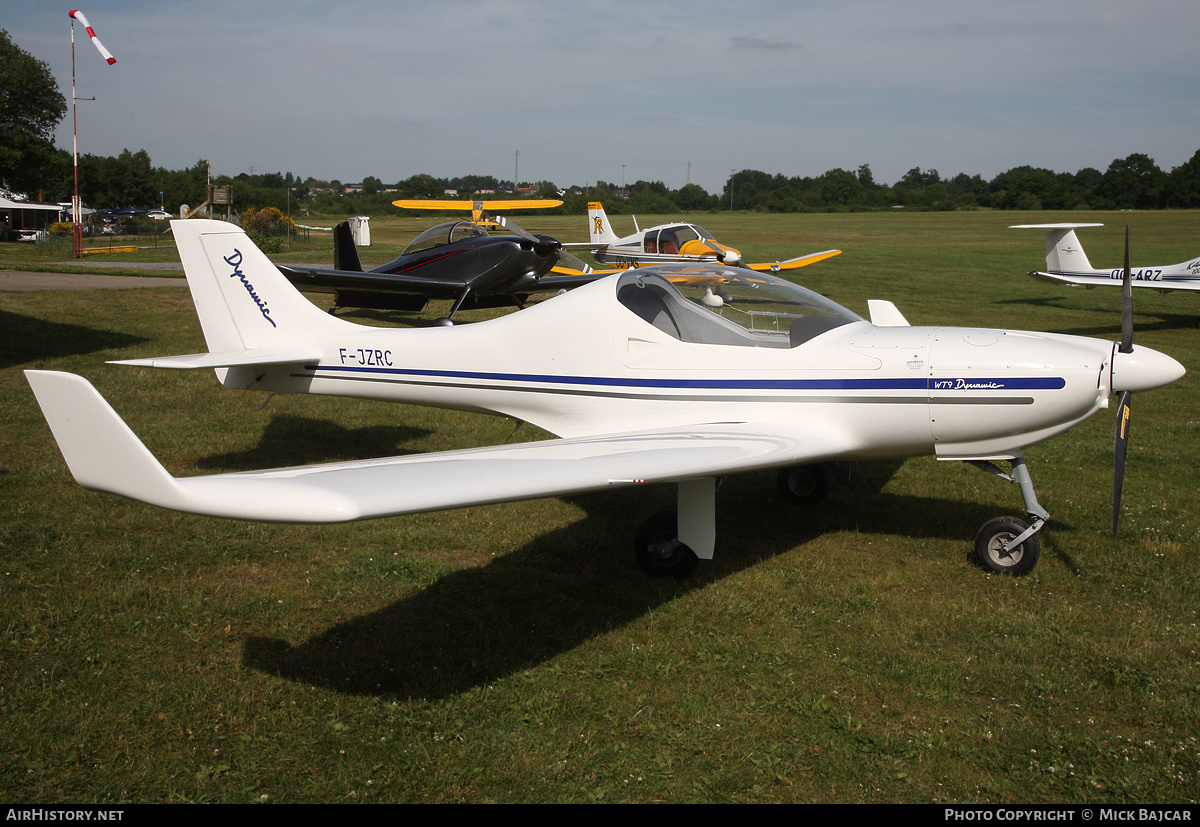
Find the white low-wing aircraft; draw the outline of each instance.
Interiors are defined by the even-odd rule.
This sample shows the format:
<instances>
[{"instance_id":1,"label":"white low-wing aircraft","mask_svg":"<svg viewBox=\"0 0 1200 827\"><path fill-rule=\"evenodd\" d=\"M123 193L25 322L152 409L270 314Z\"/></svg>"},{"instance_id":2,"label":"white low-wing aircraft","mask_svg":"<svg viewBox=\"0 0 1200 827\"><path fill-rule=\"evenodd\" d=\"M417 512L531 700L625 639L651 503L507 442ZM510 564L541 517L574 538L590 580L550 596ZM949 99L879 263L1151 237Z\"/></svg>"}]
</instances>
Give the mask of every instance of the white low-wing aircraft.
<instances>
[{"instance_id":1,"label":"white low-wing aircraft","mask_svg":"<svg viewBox=\"0 0 1200 827\"><path fill-rule=\"evenodd\" d=\"M636 233L622 238L616 235L602 205L596 201L588 204L589 243L570 243L563 246L578 249L588 249L597 260L617 269L671 263L705 263L718 262L763 272L797 269L840 254L840 250L832 249L779 262L750 264L743 262L739 251L719 242L708 232L697 225L686 223L663 224L640 231L634 218Z\"/></svg>"},{"instance_id":2,"label":"white low-wing aircraft","mask_svg":"<svg viewBox=\"0 0 1200 827\"><path fill-rule=\"evenodd\" d=\"M778 466L784 489L798 495L804 466L831 461L928 455L966 461L1019 484L1031 524L1008 516L989 521L975 540L978 561L989 570L1019 574L1031 570L1038 556L1038 532L1049 515L1037 501L1023 457L1026 448L1078 424L1109 404L1110 393L1155 389L1184 375L1180 363L1156 351L1076 336L950 327L911 327L891 302L870 302L871 322L810 291L770 276L718 264L636 269L604 278L511 315L469 325L415 329L365 327L331 316L300 295L239 228L218 220L173 221L180 255L210 353L122 362L161 368L213 368L227 388L370 398L499 414L546 428L560 439L440 453L183 478L171 477L86 379L65 372L25 372L71 471L81 485L181 511L237 519L315 523L347 521L660 482L678 484L678 516L650 519L637 534L638 560L651 573L683 576L714 552L716 478L735 472ZM992 463L1012 462L1011 478Z\"/></svg>"},{"instance_id":3,"label":"white low-wing aircraft","mask_svg":"<svg viewBox=\"0 0 1200 827\"><path fill-rule=\"evenodd\" d=\"M1102 270L1093 268L1075 233L1075 229L1104 226L1096 223L1059 223L1050 224L1012 225L1013 229L1040 229L1046 231L1046 270L1028 273L1039 280L1090 288L1097 286L1121 286L1124 271L1122 267ZM1163 292L1183 290L1190 291L1200 290L1200 257L1179 264L1130 268L1132 286L1154 289Z\"/></svg>"}]
</instances>

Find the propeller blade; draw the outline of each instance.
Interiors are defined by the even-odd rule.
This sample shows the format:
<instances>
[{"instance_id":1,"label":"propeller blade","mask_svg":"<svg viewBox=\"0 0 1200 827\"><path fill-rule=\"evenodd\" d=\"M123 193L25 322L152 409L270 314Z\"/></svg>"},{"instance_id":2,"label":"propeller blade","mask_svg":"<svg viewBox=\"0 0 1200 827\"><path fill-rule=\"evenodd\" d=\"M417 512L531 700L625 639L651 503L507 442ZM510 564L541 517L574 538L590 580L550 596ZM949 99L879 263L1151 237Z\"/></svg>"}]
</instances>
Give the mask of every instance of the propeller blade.
<instances>
[{"instance_id":1,"label":"propeller blade","mask_svg":"<svg viewBox=\"0 0 1200 827\"><path fill-rule=\"evenodd\" d=\"M574 255L564 250L559 250L559 260L565 265L573 269L578 270L586 274L592 272L593 268L581 259Z\"/></svg>"},{"instance_id":2,"label":"propeller blade","mask_svg":"<svg viewBox=\"0 0 1200 827\"><path fill-rule=\"evenodd\" d=\"M1129 225L1126 225L1126 229L1123 278L1122 283L1122 308L1120 352L1126 353L1132 352L1133 325L1132 310L1132 293L1129 242Z\"/></svg>"},{"instance_id":3,"label":"propeller blade","mask_svg":"<svg viewBox=\"0 0 1200 827\"><path fill-rule=\"evenodd\" d=\"M522 237L534 243L540 243L541 239L525 230L513 221L502 216L494 216L493 219L497 224Z\"/></svg>"},{"instance_id":4,"label":"propeller blade","mask_svg":"<svg viewBox=\"0 0 1200 827\"><path fill-rule=\"evenodd\" d=\"M536 244L545 244L544 240L525 230L510 219L500 216L495 216L494 219L497 224ZM560 243L557 250L559 261L566 266L587 273L593 272L591 266L572 254L563 250Z\"/></svg>"},{"instance_id":5,"label":"propeller blade","mask_svg":"<svg viewBox=\"0 0 1200 827\"><path fill-rule=\"evenodd\" d=\"M1131 395L1130 391L1123 391L1119 399L1114 450L1113 487L1112 537L1115 541L1117 534L1123 485L1123 480L1130 425L1131 409L1130 405Z\"/></svg>"}]
</instances>

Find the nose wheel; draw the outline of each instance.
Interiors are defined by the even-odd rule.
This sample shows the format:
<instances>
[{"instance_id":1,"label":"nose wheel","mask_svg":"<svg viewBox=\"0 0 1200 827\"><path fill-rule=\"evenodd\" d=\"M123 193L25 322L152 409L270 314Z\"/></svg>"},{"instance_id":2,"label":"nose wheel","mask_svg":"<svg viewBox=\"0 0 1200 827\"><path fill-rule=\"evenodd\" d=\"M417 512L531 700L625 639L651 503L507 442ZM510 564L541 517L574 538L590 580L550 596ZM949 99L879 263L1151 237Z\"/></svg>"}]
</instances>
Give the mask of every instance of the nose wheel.
<instances>
[{"instance_id":1,"label":"nose wheel","mask_svg":"<svg viewBox=\"0 0 1200 827\"><path fill-rule=\"evenodd\" d=\"M1015 576L1023 575L1034 569L1040 554L1040 542L1037 535L1050 516L1038 503L1028 470L1022 457L1012 459L1012 475L1006 474L989 461L967 461L973 466L1019 485L1031 522L1027 523L1015 517L1007 516L994 518L986 523L977 534L974 552L976 562L987 571Z\"/></svg>"},{"instance_id":2,"label":"nose wheel","mask_svg":"<svg viewBox=\"0 0 1200 827\"><path fill-rule=\"evenodd\" d=\"M1040 554L1040 542L1036 534L1031 534L1019 543L1012 542L1025 535L1030 526L1016 517L1005 516L995 518L984 524L977 535L975 543L975 560L986 571L1016 576L1025 574L1034 569Z\"/></svg>"}]
</instances>

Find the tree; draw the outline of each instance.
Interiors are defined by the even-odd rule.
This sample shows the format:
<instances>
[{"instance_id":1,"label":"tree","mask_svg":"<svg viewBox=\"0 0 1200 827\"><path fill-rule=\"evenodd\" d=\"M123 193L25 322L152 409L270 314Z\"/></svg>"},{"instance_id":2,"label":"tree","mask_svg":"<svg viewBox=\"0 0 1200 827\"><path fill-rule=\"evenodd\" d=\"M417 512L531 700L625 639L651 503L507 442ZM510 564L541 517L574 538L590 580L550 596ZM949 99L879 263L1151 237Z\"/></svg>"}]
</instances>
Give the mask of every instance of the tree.
<instances>
[{"instance_id":1,"label":"tree","mask_svg":"<svg viewBox=\"0 0 1200 827\"><path fill-rule=\"evenodd\" d=\"M874 189L876 186L869 164L864 164L859 166L857 173L858 180L864 189Z\"/></svg>"},{"instance_id":2,"label":"tree","mask_svg":"<svg viewBox=\"0 0 1200 827\"><path fill-rule=\"evenodd\" d=\"M820 179L821 183L820 187L823 202L827 208L844 208L854 206L862 202L864 185L861 178L854 173L839 168L827 171ZM866 177L870 179L869 167L866 172Z\"/></svg>"},{"instance_id":3,"label":"tree","mask_svg":"<svg viewBox=\"0 0 1200 827\"><path fill-rule=\"evenodd\" d=\"M1107 209L1152 209L1158 207L1166 176L1151 158L1143 154L1135 153L1124 159L1116 159L1110 165L1097 188L1097 194Z\"/></svg>"},{"instance_id":4,"label":"tree","mask_svg":"<svg viewBox=\"0 0 1200 827\"><path fill-rule=\"evenodd\" d=\"M398 193L402 199L440 198L445 188L444 182L426 174L418 174L397 183L396 188Z\"/></svg>"},{"instance_id":5,"label":"tree","mask_svg":"<svg viewBox=\"0 0 1200 827\"><path fill-rule=\"evenodd\" d=\"M1036 210L1043 209L1069 209L1075 206L1075 198L1066 181L1050 170L1025 166L1003 172L992 181L998 196L993 201L993 206L1002 209Z\"/></svg>"},{"instance_id":6,"label":"tree","mask_svg":"<svg viewBox=\"0 0 1200 827\"><path fill-rule=\"evenodd\" d=\"M14 189L28 191L36 190L44 181L44 169L54 152L52 140L53 131L66 112L66 103L47 64L31 56L13 43L7 31L0 29L0 181Z\"/></svg>"},{"instance_id":7,"label":"tree","mask_svg":"<svg viewBox=\"0 0 1200 827\"><path fill-rule=\"evenodd\" d=\"M683 210L702 210L716 207L716 200L698 185L688 183L675 194L675 201L678 207Z\"/></svg>"},{"instance_id":8,"label":"tree","mask_svg":"<svg viewBox=\"0 0 1200 827\"><path fill-rule=\"evenodd\" d=\"M1200 207L1200 151L1197 151L1188 162L1179 167L1174 168L1168 176L1164 189L1164 201L1166 207L1187 208Z\"/></svg>"}]
</instances>

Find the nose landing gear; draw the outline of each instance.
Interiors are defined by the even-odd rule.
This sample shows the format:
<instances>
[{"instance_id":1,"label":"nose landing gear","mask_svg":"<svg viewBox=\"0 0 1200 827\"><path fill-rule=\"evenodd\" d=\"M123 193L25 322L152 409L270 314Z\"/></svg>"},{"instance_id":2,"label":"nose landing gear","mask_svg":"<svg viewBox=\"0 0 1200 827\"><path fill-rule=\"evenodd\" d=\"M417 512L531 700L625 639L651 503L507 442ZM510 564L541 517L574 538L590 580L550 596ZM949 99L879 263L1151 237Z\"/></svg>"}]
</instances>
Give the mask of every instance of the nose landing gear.
<instances>
[{"instance_id":1,"label":"nose landing gear","mask_svg":"<svg viewBox=\"0 0 1200 827\"><path fill-rule=\"evenodd\" d=\"M1050 515L1039 505L1023 456L1012 459L1012 475L1006 474L991 462L970 460L968 464L1019 485L1031 524L1012 516L997 517L985 523L977 535L975 545L975 562L987 571L1015 576L1026 574L1034 568L1040 555L1040 542L1037 535Z\"/></svg>"}]
</instances>

